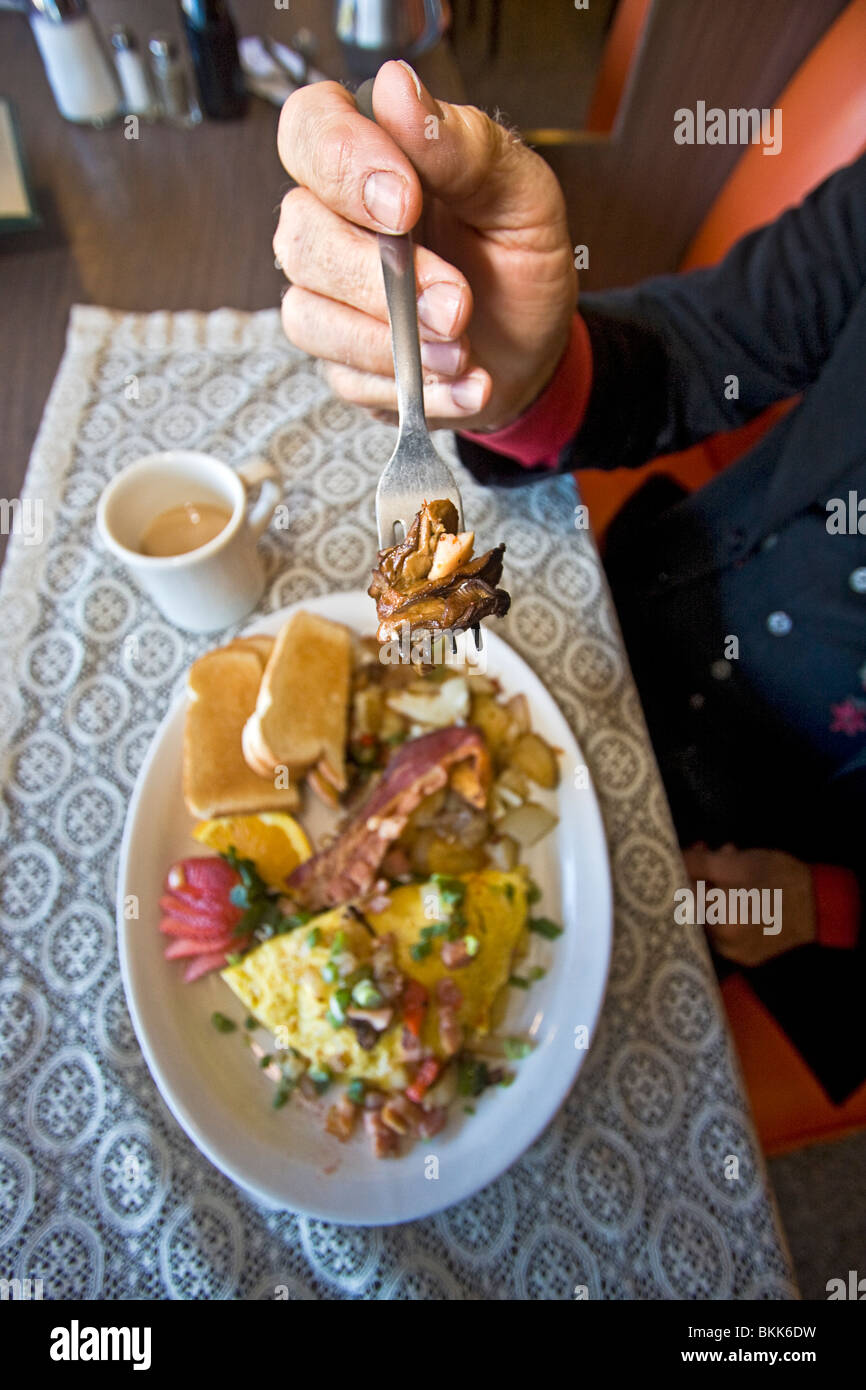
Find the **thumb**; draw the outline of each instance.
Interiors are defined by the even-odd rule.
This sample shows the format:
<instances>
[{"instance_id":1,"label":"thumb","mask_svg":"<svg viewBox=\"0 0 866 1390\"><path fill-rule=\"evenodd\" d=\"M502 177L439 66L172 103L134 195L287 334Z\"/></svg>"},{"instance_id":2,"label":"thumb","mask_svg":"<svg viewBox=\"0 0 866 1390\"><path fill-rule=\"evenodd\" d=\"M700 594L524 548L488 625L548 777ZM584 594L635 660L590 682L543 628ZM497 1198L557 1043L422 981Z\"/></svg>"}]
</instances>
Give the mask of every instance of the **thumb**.
<instances>
[{"instance_id":1,"label":"thumb","mask_svg":"<svg viewBox=\"0 0 866 1390\"><path fill-rule=\"evenodd\" d=\"M426 190L441 199L460 220L484 233L535 231L541 243L559 244L566 226L564 203L556 178L541 158L521 143L520 139L477 108L437 101L432 97L408 63L400 60L386 62L377 74L373 91L373 106L377 124L385 130L410 160Z\"/></svg>"}]
</instances>

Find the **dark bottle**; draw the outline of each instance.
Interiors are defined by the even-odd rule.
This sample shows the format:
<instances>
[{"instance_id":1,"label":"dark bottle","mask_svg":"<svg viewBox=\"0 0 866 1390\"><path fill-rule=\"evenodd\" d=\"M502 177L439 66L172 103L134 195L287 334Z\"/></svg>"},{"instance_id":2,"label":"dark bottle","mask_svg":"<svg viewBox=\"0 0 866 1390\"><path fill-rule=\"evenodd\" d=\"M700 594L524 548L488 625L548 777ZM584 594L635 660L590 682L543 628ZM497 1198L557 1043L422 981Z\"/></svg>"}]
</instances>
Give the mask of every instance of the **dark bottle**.
<instances>
[{"instance_id":1,"label":"dark bottle","mask_svg":"<svg viewBox=\"0 0 866 1390\"><path fill-rule=\"evenodd\" d=\"M181 16L192 58L202 108L208 118L227 119L242 116L247 109L248 99L238 53L236 30L226 0L179 0Z\"/></svg>"}]
</instances>

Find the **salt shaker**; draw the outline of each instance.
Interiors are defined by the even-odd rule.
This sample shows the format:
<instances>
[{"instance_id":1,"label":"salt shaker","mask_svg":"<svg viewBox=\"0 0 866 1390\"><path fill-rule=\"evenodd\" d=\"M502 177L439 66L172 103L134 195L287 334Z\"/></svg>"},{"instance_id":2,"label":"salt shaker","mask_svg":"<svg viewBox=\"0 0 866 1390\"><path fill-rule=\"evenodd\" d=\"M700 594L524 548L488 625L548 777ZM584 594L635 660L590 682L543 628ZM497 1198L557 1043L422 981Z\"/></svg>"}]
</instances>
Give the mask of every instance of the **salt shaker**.
<instances>
[{"instance_id":1,"label":"salt shaker","mask_svg":"<svg viewBox=\"0 0 866 1390\"><path fill-rule=\"evenodd\" d=\"M146 69L134 37L125 25L117 24L110 29L109 38L114 54L114 59L123 94L124 109L127 114L150 116L154 113L154 105Z\"/></svg>"},{"instance_id":2,"label":"salt shaker","mask_svg":"<svg viewBox=\"0 0 866 1390\"><path fill-rule=\"evenodd\" d=\"M119 114L121 102L118 86L109 60L87 8L86 0L29 0L30 25L41 54L58 109L67 120L101 127Z\"/></svg>"},{"instance_id":3,"label":"salt shaker","mask_svg":"<svg viewBox=\"0 0 866 1390\"><path fill-rule=\"evenodd\" d=\"M184 128L198 124L201 120L201 110L191 94L189 79L186 67L180 56L177 41L170 35L161 31L151 35L148 46L152 73L160 114L171 123Z\"/></svg>"}]
</instances>

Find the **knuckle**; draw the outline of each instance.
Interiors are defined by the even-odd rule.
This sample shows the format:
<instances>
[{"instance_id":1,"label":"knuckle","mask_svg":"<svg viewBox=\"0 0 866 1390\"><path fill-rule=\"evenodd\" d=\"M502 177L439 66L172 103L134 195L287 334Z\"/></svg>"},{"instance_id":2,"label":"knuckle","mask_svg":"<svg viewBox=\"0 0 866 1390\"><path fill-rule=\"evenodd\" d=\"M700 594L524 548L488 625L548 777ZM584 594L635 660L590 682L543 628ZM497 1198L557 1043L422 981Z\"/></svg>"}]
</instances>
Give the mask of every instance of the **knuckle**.
<instances>
[{"instance_id":1,"label":"knuckle","mask_svg":"<svg viewBox=\"0 0 866 1390\"><path fill-rule=\"evenodd\" d=\"M303 332L304 318L301 305L302 295L291 285L283 296L281 306L281 316L283 328L286 335L293 344L299 347L303 346Z\"/></svg>"},{"instance_id":2,"label":"knuckle","mask_svg":"<svg viewBox=\"0 0 866 1390\"><path fill-rule=\"evenodd\" d=\"M279 254L284 272L291 279L300 281L311 252L310 228L314 206L317 202L314 195L302 187L297 187L286 194L282 200L281 214L275 238L275 249Z\"/></svg>"},{"instance_id":3,"label":"knuckle","mask_svg":"<svg viewBox=\"0 0 866 1390\"><path fill-rule=\"evenodd\" d=\"M356 179L355 169L357 145L356 134L350 121L342 117L335 117L329 122L323 137L317 143L314 155L314 166L322 187L338 201L344 200L352 192Z\"/></svg>"}]
</instances>

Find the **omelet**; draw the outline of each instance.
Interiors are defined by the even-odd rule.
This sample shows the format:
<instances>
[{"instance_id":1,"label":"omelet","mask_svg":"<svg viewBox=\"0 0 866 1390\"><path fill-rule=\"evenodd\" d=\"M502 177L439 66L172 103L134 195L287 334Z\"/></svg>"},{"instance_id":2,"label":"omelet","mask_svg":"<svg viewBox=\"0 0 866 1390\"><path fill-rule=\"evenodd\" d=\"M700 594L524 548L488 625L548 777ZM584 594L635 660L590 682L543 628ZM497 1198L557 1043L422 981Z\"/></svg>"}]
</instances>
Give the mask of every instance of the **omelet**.
<instances>
[{"instance_id":1,"label":"omelet","mask_svg":"<svg viewBox=\"0 0 866 1390\"><path fill-rule=\"evenodd\" d=\"M478 953L467 965L449 971L440 957L441 939L430 936L431 950L420 960L414 958L411 949L422 941L421 930L448 919L449 912L435 880L401 886L389 891L390 905L379 913L366 913L368 922L380 936L391 932L396 936L396 960L401 971L419 981L428 991L431 999L421 1039L435 1052L440 1052L436 1022L435 989L438 980L452 978L464 998L457 1017L470 1035L482 1036L490 1030L498 998L510 975L513 958L526 949L527 936L529 877L525 867L509 872L485 870L458 876L456 881L465 885L465 894L460 908L466 923L461 929L478 942Z\"/></svg>"},{"instance_id":2,"label":"omelet","mask_svg":"<svg viewBox=\"0 0 866 1390\"><path fill-rule=\"evenodd\" d=\"M403 1025L400 1008L370 1050L364 1050L351 1026L335 1026L330 1010L335 984L321 973L343 958L355 969L369 963L378 937L393 933L397 968L426 987L429 997L421 1041L440 1057L436 996L437 982L451 978L463 997L457 1016L468 1035L480 1036L489 1031L496 1002L508 980L514 955L525 949L529 882L525 868L509 872L487 870L456 876L458 903L446 902L442 883L436 880L399 886L389 891L389 907L375 913L367 911L364 919L373 932L346 906L317 914L304 927L276 936L247 953L239 963L222 971L222 977L252 1015L277 1038L280 1047L290 1047L319 1069L326 1067L335 1075L358 1078L386 1091L403 1090L409 1081L402 1041ZM448 969L439 954L456 911L460 932L477 944L476 954L462 967Z\"/></svg>"},{"instance_id":3,"label":"omelet","mask_svg":"<svg viewBox=\"0 0 866 1390\"><path fill-rule=\"evenodd\" d=\"M330 963L336 934L343 932L342 951L351 953L360 966L369 961L376 941L345 906L312 917L304 927L274 937L246 954L238 964L221 971L222 977L250 1013L275 1036L280 1047L293 1048L317 1068L327 1067L333 1073L361 1079L387 1090L403 1089L409 1080L402 1062L401 1028L393 1026L383 1032L373 1050L364 1051L350 1026L335 1027L328 1016L333 985L326 982L321 972Z\"/></svg>"}]
</instances>

